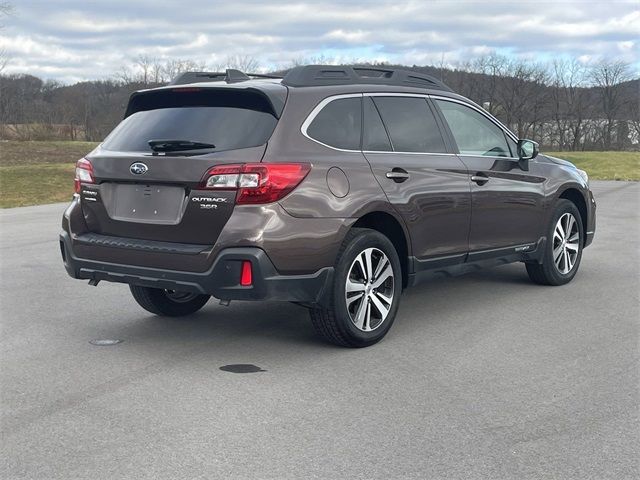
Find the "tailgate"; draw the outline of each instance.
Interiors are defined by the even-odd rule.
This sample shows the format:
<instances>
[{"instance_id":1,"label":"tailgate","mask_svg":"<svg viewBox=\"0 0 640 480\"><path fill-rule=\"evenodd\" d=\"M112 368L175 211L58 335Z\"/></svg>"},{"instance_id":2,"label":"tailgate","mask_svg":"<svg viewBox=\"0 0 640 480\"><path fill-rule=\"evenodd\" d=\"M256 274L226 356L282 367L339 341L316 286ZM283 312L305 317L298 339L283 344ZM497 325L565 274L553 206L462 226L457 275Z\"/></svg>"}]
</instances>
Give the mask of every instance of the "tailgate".
<instances>
[{"instance_id":1,"label":"tailgate","mask_svg":"<svg viewBox=\"0 0 640 480\"><path fill-rule=\"evenodd\" d=\"M213 245L233 211L236 191L203 190L197 188L206 171L214 165L261 161L265 146L193 157L143 156L115 155L97 151L90 157L94 170L96 184L83 184L80 194L83 212L89 231L105 235L150 240ZM132 164L143 162L149 168L145 174L145 181L135 180L130 168Z\"/></svg>"}]
</instances>

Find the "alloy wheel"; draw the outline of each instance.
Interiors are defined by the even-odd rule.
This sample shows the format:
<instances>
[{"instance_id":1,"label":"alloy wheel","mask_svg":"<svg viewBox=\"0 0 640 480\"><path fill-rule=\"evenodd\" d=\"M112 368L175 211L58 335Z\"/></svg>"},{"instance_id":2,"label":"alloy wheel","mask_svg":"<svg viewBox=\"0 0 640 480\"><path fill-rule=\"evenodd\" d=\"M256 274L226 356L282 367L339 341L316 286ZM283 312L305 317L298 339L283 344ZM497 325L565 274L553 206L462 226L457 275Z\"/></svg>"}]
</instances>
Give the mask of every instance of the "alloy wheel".
<instances>
[{"instance_id":1,"label":"alloy wheel","mask_svg":"<svg viewBox=\"0 0 640 480\"><path fill-rule=\"evenodd\" d=\"M357 255L350 267L345 286L345 297L347 309L351 321L359 330L367 332L372 331L381 326L388 315L393 302L394 290L394 277L393 268L386 254L377 248L367 248Z\"/></svg>"},{"instance_id":2,"label":"alloy wheel","mask_svg":"<svg viewBox=\"0 0 640 480\"><path fill-rule=\"evenodd\" d=\"M559 272L564 275L568 274L573 268L576 262L579 252L580 238L579 225L572 213L566 212L559 218L554 230L553 237L553 259L556 267Z\"/></svg>"}]
</instances>

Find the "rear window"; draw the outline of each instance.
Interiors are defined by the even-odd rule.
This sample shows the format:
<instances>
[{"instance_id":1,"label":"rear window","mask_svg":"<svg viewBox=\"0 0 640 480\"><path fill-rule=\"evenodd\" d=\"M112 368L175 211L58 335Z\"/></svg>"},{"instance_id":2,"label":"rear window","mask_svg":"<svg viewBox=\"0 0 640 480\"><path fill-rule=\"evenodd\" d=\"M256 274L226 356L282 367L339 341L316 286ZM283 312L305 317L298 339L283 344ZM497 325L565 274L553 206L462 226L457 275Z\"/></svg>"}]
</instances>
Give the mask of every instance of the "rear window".
<instances>
[{"instance_id":1,"label":"rear window","mask_svg":"<svg viewBox=\"0 0 640 480\"><path fill-rule=\"evenodd\" d=\"M368 151L390 151L392 150L388 135L371 97L365 97L363 107L364 126L363 133L363 150Z\"/></svg>"},{"instance_id":2,"label":"rear window","mask_svg":"<svg viewBox=\"0 0 640 480\"><path fill-rule=\"evenodd\" d=\"M444 153L446 148L439 128L429 106L424 98L406 97L376 97L374 101L387 128L394 151L405 152Z\"/></svg>"},{"instance_id":3,"label":"rear window","mask_svg":"<svg viewBox=\"0 0 640 480\"><path fill-rule=\"evenodd\" d=\"M355 98L346 98L334 100L327 104L316 116L307 129L307 134L312 138L326 145L336 148L351 150L360 150L361 128L362 119L361 106L361 97Z\"/></svg>"},{"instance_id":4,"label":"rear window","mask_svg":"<svg viewBox=\"0 0 640 480\"><path fill-rule=\"evenodd\" d=\"M277 123L277 119L267 99L255 92L237 91L223 92L210 89L178 89L151 92L133 97L127 110L127 116L104 141L102 146L105 150L118 151L137 151L146 152L151 151L148 140L184 140L214 144L217 151L245 148L263 145L270 137Z\"/></svg>"}]
</instances>

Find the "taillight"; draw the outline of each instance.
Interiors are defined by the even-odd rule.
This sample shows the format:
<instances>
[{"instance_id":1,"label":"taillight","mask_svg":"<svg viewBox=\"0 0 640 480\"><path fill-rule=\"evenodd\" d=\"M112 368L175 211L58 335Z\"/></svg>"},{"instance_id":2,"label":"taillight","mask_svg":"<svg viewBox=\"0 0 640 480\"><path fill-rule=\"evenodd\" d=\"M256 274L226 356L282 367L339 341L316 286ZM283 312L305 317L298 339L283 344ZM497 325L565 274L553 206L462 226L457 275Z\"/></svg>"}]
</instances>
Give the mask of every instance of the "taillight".
<instances>
[{"instance_id":1,"label":"taillight","mask_svg":"<svg viewBox=\"0 0 640 480\"><path fill-rule=\"evenodd\" d=\"M206 173L200 187L204 189L225 190L237 190L236 204L257 204L270 203L281 199L295 189L307 175L311 168L310 164L306 163L249 163L245 164L221 165L212 168Z\"/></svg>"},{"instance_id":2,"label":"taillight","mask_svg":"<svg viewBox=\"0 0 640 480\"><path fill-rule=\"evenodd\" d=\"M83 158L77 161L76 166L75 172L74 187L76 193L80 193L82 183L95 183L95 179L93 173L93 169L92 165L89 160Z\"/></svg>"}]
</instances>

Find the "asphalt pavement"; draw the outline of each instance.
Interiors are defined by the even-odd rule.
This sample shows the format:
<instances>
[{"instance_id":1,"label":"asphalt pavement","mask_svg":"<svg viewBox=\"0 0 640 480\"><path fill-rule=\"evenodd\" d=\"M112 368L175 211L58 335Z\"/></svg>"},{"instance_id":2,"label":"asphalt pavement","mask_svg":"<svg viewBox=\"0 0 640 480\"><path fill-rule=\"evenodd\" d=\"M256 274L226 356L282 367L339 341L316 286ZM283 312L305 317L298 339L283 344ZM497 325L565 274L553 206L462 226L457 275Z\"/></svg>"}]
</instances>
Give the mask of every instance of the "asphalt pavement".
<instances>
[{"instance_id":1,"label":"asphalt pavement","mask_svg":"<svg viewBox=\"0 0 640 480\"><path fill-rule=\"evenodd\" d=\"M97 288L68 277L62 265L57 239L64 204L0 210L0 329L0 479L94 479L371 478L611 479L640 478L640 309L640 183L592 182L598 206L598 223L594 244L585 250L579 273L571 284L561 287L544 287L531 284L521 263L451 279L432 281L404 293L395 325L385 340L371 348L354 350L333 347L316 339L304 308L291 304L234 302L227 308L212 300L199 314L183 319L162 319L147 313L133 301L126 285L101 283ZM233 364L253 364L260 370L234 374ZM119 339L122 343L106 347L89 344L94 339Z\"/></svg>"}]
</instances>

